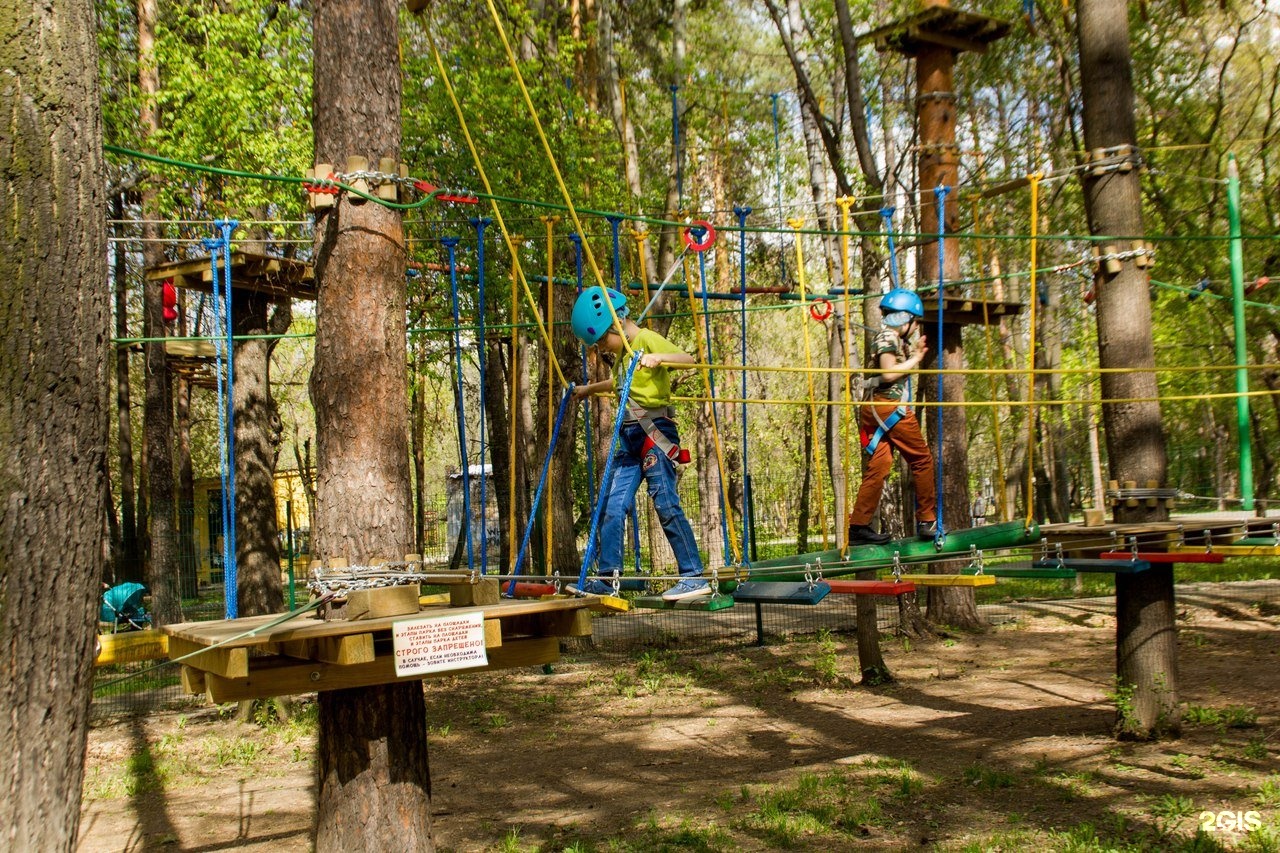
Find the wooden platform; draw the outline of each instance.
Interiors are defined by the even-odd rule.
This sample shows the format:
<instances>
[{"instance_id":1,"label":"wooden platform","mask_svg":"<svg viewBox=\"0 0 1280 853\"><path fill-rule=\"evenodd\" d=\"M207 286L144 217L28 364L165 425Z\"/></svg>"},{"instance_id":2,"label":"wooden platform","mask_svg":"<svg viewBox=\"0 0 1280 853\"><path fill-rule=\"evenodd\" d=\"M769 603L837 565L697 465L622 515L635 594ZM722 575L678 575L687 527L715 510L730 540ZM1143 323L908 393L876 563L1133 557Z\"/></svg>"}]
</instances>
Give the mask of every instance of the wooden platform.
<instances>
[{"instance_id":1,"label":"wooden platform","mask_svg":"<svg viewBox=\"0 0 1280 853\"><path fill-rule=\"evenodd\" d=\"M1271 535L1272 526L1280 520L1277 516L1258 517L1242 512L1223 512L1172 516L1169 521L1138 524L1107 523L1097 526L1088 526L1078 523L1047 524L1040 528L1050 552L1060 543L1064 555L1071 557L1097 557L1100 553L1128 549L1135 538L1140 551L1203 551L1211 544L1214 550L1233 555L1226 547L1244 535ZM1264 545L1264 550L1240 552L1257 555L1275 553L1276 549L1267 550Z\"/></svg>"},{"instance_id":2,"label":"wooden platform","mask_svg":"<svg viewBox=\"0 0 1280 853\"><path fill-rule=\"evenodd\" d=\"M878 51L890 50L910 56L916 56L930 48L945 47L957 51L983 53L989 44L1001 38L1009 32L1011 25L1006 21L939 5L929 7L907 18L856 36L858 44L872 42Z\"/></svg>"},{"instance_id":3,"label":"wooden platform","mask_svg":"<svg viewBox=\"0 0 1280 853\"><path fill-rule=\"evenodd\" d=\"M233 289L250 290L266 294L274 300L293 299L315 300L317 294L313 268L311 263L242 251L232 251L231 256L231 284ZM206 255L198 258L161 264L146 271L146 280L155 281L172 278L174 286L198 290L208 293L212 292L212 274L210 257ZM219 275L223 271L219 262Z\"/></svg>"},{"instance_id":4,"label":"wooden platform","mask_svg":"<svg viewBox=\"0 0 1280 853\"><path fill-rule=\"evenodd\" d=\"M481 612L488 665L442 672L446 675L551 663L559 659L559 638L590 636L593 598L566 598L534 601L506 601L488 606L437 608L411 615L352 621L324 621L309 614L248 637L238 636L280 618L274 615L227 620L181 623L165 627L170 660L197 652L182 665L182 683L188 693L205 693L211 702L218 703L366 686L433 677L434 673L398 678L391 634L393 623ZM215 649L208 648L222 641L227 644Z\"/></svg>"}]
</instances>

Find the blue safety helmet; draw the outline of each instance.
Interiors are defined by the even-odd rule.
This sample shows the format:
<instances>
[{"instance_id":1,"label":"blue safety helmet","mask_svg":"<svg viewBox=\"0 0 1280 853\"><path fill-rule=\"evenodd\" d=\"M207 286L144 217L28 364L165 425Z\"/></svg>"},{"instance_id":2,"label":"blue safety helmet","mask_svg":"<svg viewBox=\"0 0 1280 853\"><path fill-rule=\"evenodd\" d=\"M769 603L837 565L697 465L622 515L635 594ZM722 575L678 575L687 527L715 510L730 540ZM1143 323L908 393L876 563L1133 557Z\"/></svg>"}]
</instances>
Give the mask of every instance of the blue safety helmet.
<instances>
[{"instance_id":1,"label":"blue safety helmet","mask_svg":"<svg viewBox=\"0 0 1280 853\"><path fill-rule=\"evenodd\" d=\"M571 318L571 326L574 334L588 346L595 344L610 330L613 320L608 306L605 301L606 292L613 307L613 311L619 318L628 317L626 297L621 293L611 288L592 286L582 291L575 303Z\"/></svg>"},{"instance_id":2,"label":"blue safety helmet","mask_svg":"<svg viewBox=\"0 0 1280 853\"><path fill-rule=\"evenodd\" d=\"M901 288L894 288L884 295L880 301L879 306L882 312L887 315L893 313L904 312L918 318L924 318L924 311L922 301L915 292Z\"/></svg>"}]
</instances>

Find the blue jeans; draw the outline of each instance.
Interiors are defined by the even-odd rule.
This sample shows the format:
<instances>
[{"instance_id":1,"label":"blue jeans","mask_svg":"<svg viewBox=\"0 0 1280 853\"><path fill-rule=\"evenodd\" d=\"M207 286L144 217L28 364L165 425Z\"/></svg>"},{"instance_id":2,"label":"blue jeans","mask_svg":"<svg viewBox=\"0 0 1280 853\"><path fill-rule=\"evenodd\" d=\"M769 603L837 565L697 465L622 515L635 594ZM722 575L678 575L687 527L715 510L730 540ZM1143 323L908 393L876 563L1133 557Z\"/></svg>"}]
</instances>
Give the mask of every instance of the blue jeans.
<instances>
[{"instance_id":1,"label":"blue jeans","mask_svg":"<svg viewBox=\"0 0 1280 853\"><path fill-rule=\"evenodd\" d=\"M645 481L664 533L674 553L678 570L681 576L701 576L703 567L692 529L683 511L678 494L675 465L663 452L652 446L644 452L645 434L639 423L624 423L621 429L600 528L599 573L603 576L621 572L624 550L624 524L632 509L641 479ZM671 441L678 444L678 433L675 423L668 418L654 418L655 426Z\"/></svg>"}]
</instances>

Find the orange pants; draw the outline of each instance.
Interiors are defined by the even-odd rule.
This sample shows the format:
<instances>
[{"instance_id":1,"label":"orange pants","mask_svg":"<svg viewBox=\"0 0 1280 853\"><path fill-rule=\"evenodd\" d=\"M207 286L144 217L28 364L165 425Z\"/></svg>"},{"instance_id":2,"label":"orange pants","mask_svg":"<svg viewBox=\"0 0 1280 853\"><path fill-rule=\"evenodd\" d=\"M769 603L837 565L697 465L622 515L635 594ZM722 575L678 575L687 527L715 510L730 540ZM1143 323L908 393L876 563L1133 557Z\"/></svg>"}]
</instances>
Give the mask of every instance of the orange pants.
<instances>
[{"instance_id":1,"label":"orange pants","mask_svg":"<svg viewBox=\"0 0 1280 853\"><path fill-rule=\"evenodd\" d=\"M932 454L922 435L920 425L913 411L907 411L880 440L874 452L869 455L863 452L863 479L849 518L849 524L868 525L880 502L883 486L892 468L892 449L896 448L909 465L916 494L916 522L930 522L936 519L936 493ZM862 406L860 413L860 428L867 435L873 435L880 425L873 411L879 414L880 420L887 420L899 403L876 397L872 405Z\"/></svg>"}]
</instances>

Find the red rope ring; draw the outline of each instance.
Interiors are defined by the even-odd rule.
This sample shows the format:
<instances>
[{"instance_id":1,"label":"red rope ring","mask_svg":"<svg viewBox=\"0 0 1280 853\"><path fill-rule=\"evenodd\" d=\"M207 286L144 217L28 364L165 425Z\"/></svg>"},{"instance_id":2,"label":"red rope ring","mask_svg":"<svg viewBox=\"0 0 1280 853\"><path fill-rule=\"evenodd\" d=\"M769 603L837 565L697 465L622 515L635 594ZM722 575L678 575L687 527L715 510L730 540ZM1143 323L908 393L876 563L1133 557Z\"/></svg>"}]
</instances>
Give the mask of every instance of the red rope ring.
<instances>
[{"instance_id":1,"label":"red rope ring","mask_svg":"<svg viewBox=\"0 0 1280 853\"><path fill-rule=\"evenodd\" d=\"M699 253L708 249L714 244L716 237L715 227L705 220L693 220L689 225L683 229L683 238L686 245L691 250ZM695 238L692 232L695 227L704 229L704 236L700 241Z\"/></svg>"},{"instance_id":2,"label":"red rope ring","mask_svg":"<svg viewBox=\"0 0 1280 853\"><path fill-rule=\"evenodd\" d=\"M818 322L822 322L830 318L834 310L832 303L824 297L813 301L810 305L809 311L813 320ZM820 315L819 311L819 306L825 306L825 308Z\"/></svg>"}]
</instances>

